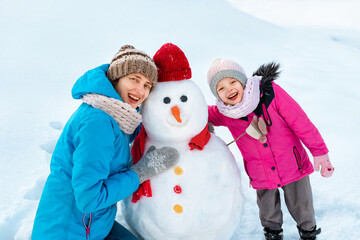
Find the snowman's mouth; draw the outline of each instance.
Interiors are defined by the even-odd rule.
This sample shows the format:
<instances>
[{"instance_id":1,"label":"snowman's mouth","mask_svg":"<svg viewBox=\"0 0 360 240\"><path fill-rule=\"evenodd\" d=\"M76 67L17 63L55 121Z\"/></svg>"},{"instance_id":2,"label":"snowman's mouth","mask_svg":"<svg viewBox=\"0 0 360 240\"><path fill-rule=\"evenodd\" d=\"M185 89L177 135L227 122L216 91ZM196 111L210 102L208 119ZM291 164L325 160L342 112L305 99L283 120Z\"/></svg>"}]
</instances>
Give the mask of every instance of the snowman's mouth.
<instances>
[{"instance_id":1,"label":"snowman's mouth","mask_svg":"<svg viewBox=\"0 0 360 240\"><path fill-rule=\"evenodd\" d=\"M176 120L174 117L169 118L171 119L167 119L167 123L171 126L173 127L180 128L187 124L188 120L186 119L182 119L182 122L181 123L177 121Z\"/></svg>"}]
</instances>

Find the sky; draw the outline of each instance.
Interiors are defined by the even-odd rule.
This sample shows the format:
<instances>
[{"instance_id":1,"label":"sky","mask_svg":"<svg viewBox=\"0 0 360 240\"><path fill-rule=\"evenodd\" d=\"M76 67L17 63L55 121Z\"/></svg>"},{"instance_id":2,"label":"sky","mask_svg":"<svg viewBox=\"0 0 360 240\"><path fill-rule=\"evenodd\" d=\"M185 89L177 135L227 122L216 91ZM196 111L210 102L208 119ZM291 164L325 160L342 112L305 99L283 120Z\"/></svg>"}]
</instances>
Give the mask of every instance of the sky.
<instances>
[{"instance_id":1,"label":"sky","mask_svg":"<svg viewBox=\"0 0 360 240\"><path fill-rule=\"evenodd\" d=\"M105 1L56 1L38 0L29 2L24 0L10 1L0 0L0 147L0 239L29 239L33 221L43 185L49 172L51 154L64 124L80 103L70 97L72 85L85 71L110 61L122 45L131 44L152 56L164 43L171 42L179 46L188 58L193 72L193 81L201 88L208 104L214 104L215 100L206 84L206 72L212 60L217 57L231 58L240 63L249 76L262 64L272 61L278 61L282 67L281 77L277 82L301 105L321 133L330 151L330 157L335 167L333 178L324 179L317 172L311 175L317 221L323 232L318 239L357 239L360 235L360 191L356 184L360 179L357 169L359 152L357 141L356 123L360 121L358 88L359 82L357 71L360 67L360 38L358 12L359 4L353 1L304 1L296 0L288 1L272 0L270 6L266 0L238 1L232 0L196 1L184 0L178 3L163 0ZM257 209L255 191L248 187L248 180L242 165L242 159L238 149L233 144L230 148L237 160L242 176L242 183L246 200L240 231L236 239L260 239L262 235ZM284 207L285 240L298 238L295 224ZM229 143L232 139L226 129L217 127L216 134ZM117 220L124 222L120 212Z\"/></svg>"}]
</instances>

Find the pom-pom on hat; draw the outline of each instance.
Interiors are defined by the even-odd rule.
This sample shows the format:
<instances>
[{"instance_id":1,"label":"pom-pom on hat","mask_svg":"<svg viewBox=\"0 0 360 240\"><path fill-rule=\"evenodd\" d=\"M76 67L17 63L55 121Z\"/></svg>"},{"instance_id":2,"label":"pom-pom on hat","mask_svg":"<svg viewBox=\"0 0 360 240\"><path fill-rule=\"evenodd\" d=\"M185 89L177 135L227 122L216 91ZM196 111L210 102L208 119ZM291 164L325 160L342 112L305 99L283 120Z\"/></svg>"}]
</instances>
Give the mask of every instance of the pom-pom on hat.
<instances>
[{"instance_id":1,"label":"pom-pom on hat","mask_svg":"<svg viewBox=\"0 0 360 240\"><path fill-rule=\"evenodd\" d=\"M154 87L157 81L157 69L155 64L151 57L144 52L137 49L130 45L124 45L118 52L114 57L111 62L107 72L107 76L112 83L114 83L122 77L134 73L140 73L146 76L152 83Z\"/></svg>"},{"instance_id":2,"label":"pom-pom on hat","mask_svg":"<svg viewBox=\"0 0 360 240\"><path fill-rule=\"evenodd\" d=\"M241 66L234 61L233 60L218 58L214 60L213 60L208 71L207 78L210 89L215 97L219 99L216 89L217 84L223 79L228 77L233 78L238 81L242 84L243 88L245 88L247 82L247 78L245 72Z\"/></svg>"},{"instance_id":3,"label":"pom-pom on hat","mask_svg":"<svg viewBox=\"0 0 360 240\"><path fill-rule=\"evenodd\" d=\"M171 43L166 43L156 52L153 58L156 65L158 69L158 81L160 82L175 81L179 80L190 79L192 75L191 69L188 61L183 51L177 46Z\"/></svg>"}]
</instances>

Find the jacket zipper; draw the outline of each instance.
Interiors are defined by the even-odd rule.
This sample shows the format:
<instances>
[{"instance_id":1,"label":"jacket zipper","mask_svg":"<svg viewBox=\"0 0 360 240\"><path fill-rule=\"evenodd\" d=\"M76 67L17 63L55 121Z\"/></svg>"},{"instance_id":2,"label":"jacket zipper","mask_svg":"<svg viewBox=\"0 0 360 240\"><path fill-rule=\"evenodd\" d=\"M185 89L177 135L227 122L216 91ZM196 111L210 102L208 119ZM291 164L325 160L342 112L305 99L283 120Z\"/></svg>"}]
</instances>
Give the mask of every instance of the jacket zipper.
<instances>
[{"instance_id":1,"label":"jacket zipper","mask_svg":"<svg viewBox=\"0 0 360 240\"><path fill-rule=\"evenodd\" d=\"M86 232L86 239L90 239L90 230L92 218L92 213L90 213L90 217L89 220L88 225L85 224L85 220L86 214L83 215L83 224L85 228Z\"/></svg>"},{"instance_id":2,"label":"jacket zipper","mask_svg":"<svg viewBox=\"0 0 360 240\"><path fill-rule=\"evenodd\" d=\"M245 166L245 171L247 174L249 178L249 186L251 189L251 185L252 179L249 174L247 167L247 162L248 161L244 160Z\"/></svg>"},{"instance_id":3,"label":"jacket zipper","mask_svg":"<svg viewBox=\"0 0 360 240\"><path fill-rule=\"evenodd\" d=\"M271 126L272 125L272 121L270 117L269 113L265 105L265 103L262 103L262 107L264 119L267 126Z\"/></svg>"},{"instance_id":4,"label":"jacket zipper","mask_svg":"<svg viewBox=\"0 0 360 240\"><path fill-rule=\"evenodd\" d=\"M303 174L303 170L301 164L302 166L301 162L301 158L298 150L295 145L293 148L293 153L295 157L297 164L298 168L301 172L301 174Z\"/></svg>"}]
</instances>

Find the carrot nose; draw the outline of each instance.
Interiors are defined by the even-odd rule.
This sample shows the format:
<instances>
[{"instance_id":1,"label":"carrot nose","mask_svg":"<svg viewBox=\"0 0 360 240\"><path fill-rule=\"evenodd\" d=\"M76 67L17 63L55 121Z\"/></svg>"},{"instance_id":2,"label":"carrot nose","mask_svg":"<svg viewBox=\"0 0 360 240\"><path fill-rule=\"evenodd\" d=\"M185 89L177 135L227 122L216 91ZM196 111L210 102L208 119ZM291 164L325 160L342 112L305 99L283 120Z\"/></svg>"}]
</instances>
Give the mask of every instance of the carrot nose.
<instances>
[{"instance_id":1,"label":"carrot nose","mask_svg":"<svg viewBox=\"0 0 360 240\"><path fill-rule=\"evenodd\" d=\"M180 123L182 122L181 118L180 117L180 111L178 107L176 106L175 106L171 108L171 111L176 120Z\"/></svg>"}]
</instances>

